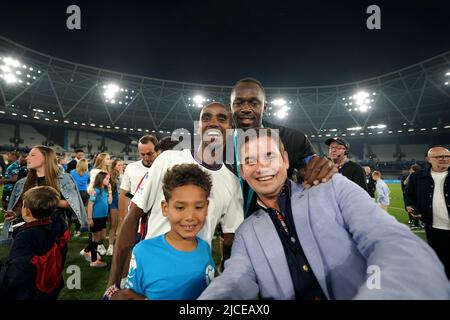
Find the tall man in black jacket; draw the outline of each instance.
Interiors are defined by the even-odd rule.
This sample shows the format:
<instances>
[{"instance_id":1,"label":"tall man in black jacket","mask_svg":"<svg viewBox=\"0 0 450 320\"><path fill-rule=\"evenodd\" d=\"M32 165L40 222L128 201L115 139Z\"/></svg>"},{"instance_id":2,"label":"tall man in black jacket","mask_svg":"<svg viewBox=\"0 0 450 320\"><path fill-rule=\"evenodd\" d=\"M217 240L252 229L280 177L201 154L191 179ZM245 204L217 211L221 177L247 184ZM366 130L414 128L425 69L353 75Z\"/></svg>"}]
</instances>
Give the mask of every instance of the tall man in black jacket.
<instances>
[{"instance_id":1,"label":"tall man in black jacket","mask_svg":"<svg viewBox=\"0 0 450 320\"><path fill-rule=\"evenodd\" d=\"M72 171L70 170L76 169L76 168L78 161L84 158L84 153L83 149L76 149L75 152L76 155L74 159L69 162L67 166L66 172L69 173Z\"/></svg>"},{"instance_id":2,"label":"tall man in black jacket","mask_svg":"<svg viewBox=\"0 0 450 320\"><path fill-rule=\"evenodd\" d=\"M412 173L406 186L404 197L405 205L407 210L412 216L420 218L425 225L425 229L428 243L433 248L443 264L448 278L450 279L450 176L449 172L450 164L450 153L448 149L441 147L434 147L429 150L426 158L430 166L422 170Z\"/></svg>"},{"instance_id":3,"label":"tall man in black jacket","mask_svg":"<svg viewBox=\"0 0 450 320\"><path fill-rule=\"evenodd\" d=\"M231 108L234 128L244 130L264 127L279 130L278 134L284 145L288 155L290 166L288 170L288 177L291 178L296 169L298 172L298 177L302 180L307 188L329 180L333 174L337 172L333 167L331 162L326 159L316 156L310 142L304 133L300 131L271 123L263 120L263 116L267 109L267 103L265 89L259 81L253 78L243 78L234 84L231 94ZM243 191L245 217L251 214L256 208L256 196L245 181L240 176L236 152L235 155L235 162L231 169L240 179ZM234 145L237 146L236 138Z\"/></svg>"},{"instance_id":4,"label":"tall man in black jacket","mask_svg":"<svg viewBox=\"0 0 450 320\"><path fill-rule=\"evenodd\" d=\"M325 143L329 148L329 156L334 163L340 173L363 188L363 189L367 191L367 187L364 169L360 165L355 162L351 161L348 157L350 146L348 142L342 138L336 137L338 138L330 138L325 141Z\"/></svg>"}]
</instances>

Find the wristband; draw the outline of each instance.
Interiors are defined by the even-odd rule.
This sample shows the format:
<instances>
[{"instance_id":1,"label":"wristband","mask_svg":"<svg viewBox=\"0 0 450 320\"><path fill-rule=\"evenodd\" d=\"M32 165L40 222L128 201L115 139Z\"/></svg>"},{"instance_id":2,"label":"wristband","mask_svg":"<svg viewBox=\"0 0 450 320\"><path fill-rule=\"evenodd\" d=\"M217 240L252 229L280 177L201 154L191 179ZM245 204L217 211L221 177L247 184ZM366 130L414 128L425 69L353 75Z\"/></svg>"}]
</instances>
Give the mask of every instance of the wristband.
<instances>
[{"instance_id":1,"label":"wristband","mask_svg":"<svg viewBox=\"0 0 450 320\"><path fill-rule=\"evenodd\" d=\"M116 286L117 285L112 285L106 290L103 296L103 300L111 300L111 297L121 289Z\"/></svg>"}]
</instances>

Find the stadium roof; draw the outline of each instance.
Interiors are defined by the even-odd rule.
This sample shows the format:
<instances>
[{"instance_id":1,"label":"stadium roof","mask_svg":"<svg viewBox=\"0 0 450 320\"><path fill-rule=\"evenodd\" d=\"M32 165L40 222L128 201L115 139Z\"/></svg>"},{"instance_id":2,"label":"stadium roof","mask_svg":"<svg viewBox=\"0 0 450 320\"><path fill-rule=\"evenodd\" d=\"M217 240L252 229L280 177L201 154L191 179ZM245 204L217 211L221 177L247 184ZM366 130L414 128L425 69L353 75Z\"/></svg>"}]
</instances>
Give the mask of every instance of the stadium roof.
<instances>
[{"instance_id":1,"label":"stadium roof","mask_svg":"<svg viewBox=\"0 0 450 320\"><path fill-rule=\"evenodd\" d=\"M57 124L124 132L170 132L178 127L192 130L193 122L198 119L199 106L212 101L219 101L228 105L231 87L174 81L116 72L63 60L33 50L0 36L0 117ZM268 120L301 130L313 137L327 132L331 134L354 134L368 132L411 130L415 131L450 128L450 51L413 65L368 79L357 79L353 82L322 86L292 87L267 87L266 91L269 103Z\"/></svg>"}]
</instances>

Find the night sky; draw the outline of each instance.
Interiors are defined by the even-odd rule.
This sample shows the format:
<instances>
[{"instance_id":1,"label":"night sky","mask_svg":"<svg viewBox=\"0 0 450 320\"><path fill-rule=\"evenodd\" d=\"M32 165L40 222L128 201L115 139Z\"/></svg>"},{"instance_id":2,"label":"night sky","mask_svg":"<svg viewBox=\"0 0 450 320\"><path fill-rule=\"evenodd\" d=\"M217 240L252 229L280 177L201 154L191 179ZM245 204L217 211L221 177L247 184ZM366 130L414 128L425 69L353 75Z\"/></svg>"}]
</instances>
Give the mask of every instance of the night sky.
<instances>
[{"instance_id":1,"label":"night sky","mask_svg":"<svg viewBox=\"0 0 450 320\"><path fill-rule=\"evenodd\" d=\"M71 1L2 1L0 5L0 34L27 47L67 60L117 71L173 80L224 85L231 85L241 77L250 76L258 78L267 86L309 86L335 84L365 79L401 68L450 50L450 12L449 1L407 1L403 0L377 1L280 1L163 1ZM81 30L69 31L66 27L66 9L72 3L81 7ZM381 30L366 29L367 7L375 3L381 7Z\"/></svg>"}]
</instances>

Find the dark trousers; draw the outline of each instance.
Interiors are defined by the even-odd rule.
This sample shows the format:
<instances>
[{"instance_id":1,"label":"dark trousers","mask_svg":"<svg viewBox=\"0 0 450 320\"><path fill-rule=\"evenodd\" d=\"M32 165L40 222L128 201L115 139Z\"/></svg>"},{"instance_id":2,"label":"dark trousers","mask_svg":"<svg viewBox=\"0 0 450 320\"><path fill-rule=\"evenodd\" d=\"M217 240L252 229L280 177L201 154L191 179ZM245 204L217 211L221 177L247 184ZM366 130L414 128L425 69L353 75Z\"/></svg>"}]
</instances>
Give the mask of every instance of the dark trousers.
<instances>
[{"instance_id":1,"label":"dark trousers","mask_svg":"<svg viewBox=\"0 0 450 320\"><path fill-rule=\"evenodd\" d=\"M432 228L430 225L425 228L428 243L434 250L444 266L447 277L450 279L450 230L444 230Z\"/></svg>"}]
</instances>

